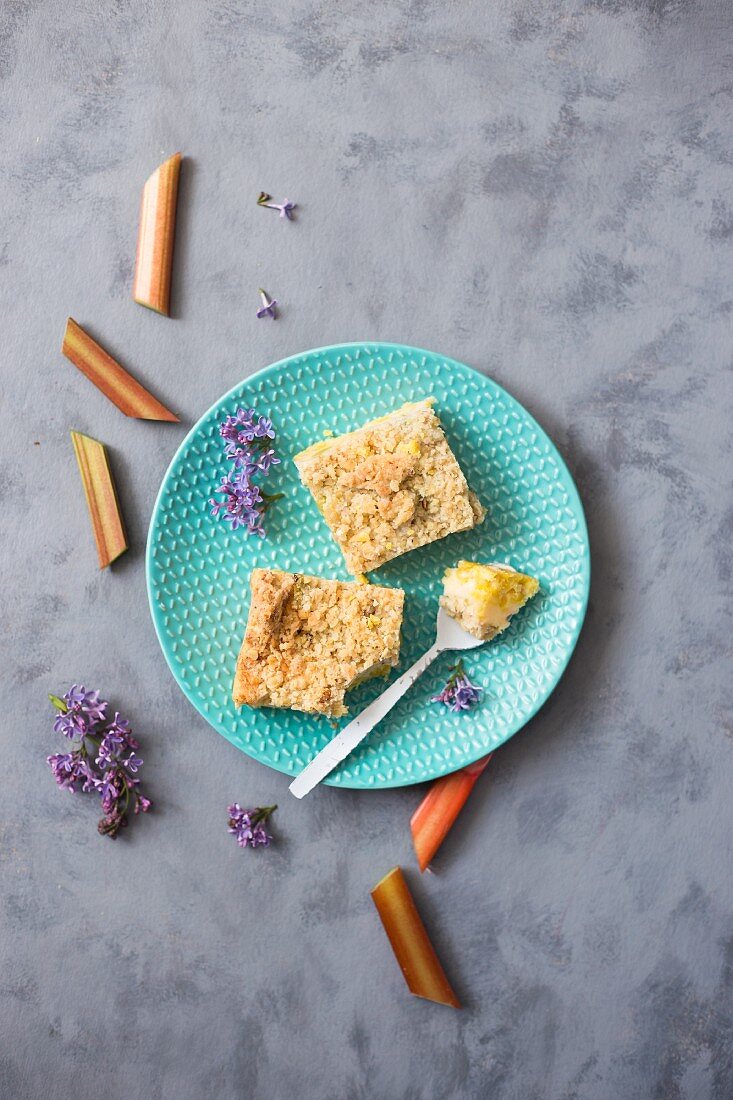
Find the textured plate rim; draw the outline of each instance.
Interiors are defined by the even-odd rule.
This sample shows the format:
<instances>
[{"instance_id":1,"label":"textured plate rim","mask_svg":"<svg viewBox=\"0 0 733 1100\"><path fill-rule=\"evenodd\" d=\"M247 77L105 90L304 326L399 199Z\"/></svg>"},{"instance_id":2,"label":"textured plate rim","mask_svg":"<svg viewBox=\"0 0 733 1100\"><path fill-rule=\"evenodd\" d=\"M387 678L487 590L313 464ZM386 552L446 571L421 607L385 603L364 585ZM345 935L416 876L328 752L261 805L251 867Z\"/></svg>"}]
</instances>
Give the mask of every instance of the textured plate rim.
<instances>
[{"instance_id":1,"label":"textured plate rim","mask_svg":"<svg viewBox=\"0 0 733 1100\"><path fill-rule=\"evenodd\" d=\"M145 568L148 602L157 638L167 665L178 687L204 720L238 750L264 766L290 776L295 774L290 770L262 760L232 738L226 728L203 712L195 696L179 679L168 652L167 638L159 621L162 613L154 601L152 573L152 543L162 502L180 455L202 424L221 403L225 402L245 385L256 380L261 381L269 375L289 367L294 361L308 357L333 353L347 353L356 349L379 353L383 350L437 358L460 372L470 372L489 382L499 390L507 401L518 410L549 443L557 457L559 469L581 526L581 534L585 542L584 569L585 583L579 616L563 661L558 666L554 677L545 695L531 710L520 725L489 751L494 752L523 729L538 713L555 691L575 650L586 616L590 591L591 567L590 543L584 509L577 487L563 456L547 432L527 409L501 385L478 369L437 352L414 346L378 340L374 341L355 341L311 348L285 357L247 376L217 398L192 426L177 448L165 472L153 506L146 543ZM458 770L448 765L435 770L429 777L373 783L356 780L336 781L330 777L323 781L330 786L342 789L377 790L416 785L434 780ZM474 755L460 767L468 766L487 754L482 750Z\"/></svg>"}]
</instances>

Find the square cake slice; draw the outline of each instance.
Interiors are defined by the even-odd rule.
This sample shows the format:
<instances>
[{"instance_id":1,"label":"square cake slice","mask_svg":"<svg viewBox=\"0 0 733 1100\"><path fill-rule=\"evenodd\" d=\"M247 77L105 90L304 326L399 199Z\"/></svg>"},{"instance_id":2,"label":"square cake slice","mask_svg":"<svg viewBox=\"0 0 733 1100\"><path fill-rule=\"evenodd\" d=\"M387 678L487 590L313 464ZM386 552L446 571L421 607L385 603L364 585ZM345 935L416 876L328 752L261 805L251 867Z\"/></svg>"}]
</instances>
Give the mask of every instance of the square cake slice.
<instances>
[{"instance_id":1,"label":"square cake slice","mask_svg":"<svg viewBox=\"0 0 733 1100\"><path fill-rule=\"evenodd\" d=\"M338 717L347 713L343 696L353 686L375 676L384 675L398 663L404 594L402 590L314 577L268 569L255 569L251 576L251 603L246 631L237 663L232 696L236 705L277 707Z\"/></svg>"},{"instance_id":2,"label":"square cake slice","mask_svg":"<svg viewBox=\"0 0 733 1100\"><path fill-rule=\"evenodd\" d=\"M370 571L406 552L481 523L486 513L469 486L447 441L430 399L408 404L343 436L318 442L294 457L303 484L310 490L346 560L349 571L356 575Z\"/></svg>"},{"instance_id":3,"label":"square cake slice","mask_svg":"<svg viewBox=\"0 0 733 1100\"><path fill-rule=\"evenodd\" d=\"M516 571L510 566L496 563L488 564L460 561L456 567L446 570L443 580L444 592L440 600L441 606L469 633L483 640L491 639L508 627L511 617L539 590L539 582L534 578Z\"/></svg>"}]
</instances>

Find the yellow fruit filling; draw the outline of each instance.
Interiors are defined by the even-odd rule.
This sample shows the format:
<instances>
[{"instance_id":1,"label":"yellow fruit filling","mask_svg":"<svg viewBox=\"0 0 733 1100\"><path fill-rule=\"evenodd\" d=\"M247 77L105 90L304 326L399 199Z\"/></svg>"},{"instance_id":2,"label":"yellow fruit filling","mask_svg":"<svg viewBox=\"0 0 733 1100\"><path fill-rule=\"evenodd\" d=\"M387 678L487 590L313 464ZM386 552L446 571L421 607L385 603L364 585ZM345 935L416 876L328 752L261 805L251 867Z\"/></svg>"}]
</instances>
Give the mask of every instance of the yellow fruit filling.
<instances>
[{"instance_id":1,"label":"yellow fruit filling","mask_svg":"<svg viewBox=\"0 0 733 1100\"><path fill-rule=\"evenodd\" d=\"M441 606L471 634L483 640L488 640L507 628L512 616L540 589L536 578L514 571L511 566L460 561L456 567L447 569L443 579L444 592L441 598Z\"/></svg>"}]
</instances>

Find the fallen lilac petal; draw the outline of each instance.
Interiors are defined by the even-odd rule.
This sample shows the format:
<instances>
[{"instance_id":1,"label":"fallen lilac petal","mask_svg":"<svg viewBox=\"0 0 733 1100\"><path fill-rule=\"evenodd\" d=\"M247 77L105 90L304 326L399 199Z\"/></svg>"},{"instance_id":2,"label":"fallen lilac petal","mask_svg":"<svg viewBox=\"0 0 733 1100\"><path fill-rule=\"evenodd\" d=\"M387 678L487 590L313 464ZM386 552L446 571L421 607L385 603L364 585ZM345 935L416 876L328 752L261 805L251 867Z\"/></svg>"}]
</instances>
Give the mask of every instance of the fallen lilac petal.
<instances>
[{"instance_id":1,"label":"fallen lilac petal","mask_svg":"<svg viewBox=\"0 0 733 1100\"><path fill-rule=\"evenodd\" d=\"M272 209L278 210L280 218L285 218L288 220L293 220L293 212L297 207L297 203L292 202L286 198L283 203L278 203L271 201L272 196L265 192L260 192L257 201L258 205Z\"/></svg>"},{"instance_id":2,"label":"fallen lilac petal","mask_svg":"<svg viewBox=\"0 0 733 1100\"><path fill-rule=\"evenodd\" d=\"M276 319L277 315L276 308L278 304L278 299L271 299L267 293L260 287L259 292L262 303L262 305L257 311L257 318L268 316L272 317L272 319Z\"/></svg>"}]
</instances>

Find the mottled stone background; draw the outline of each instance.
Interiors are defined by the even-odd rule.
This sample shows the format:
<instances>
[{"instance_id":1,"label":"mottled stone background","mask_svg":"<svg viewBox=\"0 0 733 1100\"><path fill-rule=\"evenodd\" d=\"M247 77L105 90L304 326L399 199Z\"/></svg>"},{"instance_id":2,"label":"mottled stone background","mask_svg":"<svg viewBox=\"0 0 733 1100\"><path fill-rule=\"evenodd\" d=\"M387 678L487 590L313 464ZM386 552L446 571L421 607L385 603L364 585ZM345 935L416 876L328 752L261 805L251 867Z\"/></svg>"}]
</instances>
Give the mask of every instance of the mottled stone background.
<instances>
[{"instance_id":1,"label":"mottled stone background","mask_svg":"<svg viewBox=\"0 0 733 1100\"><path fill-rule=\"evenodd\" d=\"M733 209L733 12L727 0L466 0L127 2L2 0L0 39L0 247L2 310L2 772L0 806L0 1094L4 1100L243 1097L270 1100L634 1100L733 1097L733 977L731 593L731 345ZM417 880L407 822L422 789L353 793L324 789L301 804L289 797L285 779L236 751L205 725L176 688L157 645L147 607L142 553L159 480L189 425L224 390L268 362L309 347L363 337L433 347L488 372L527 405L558 443L577 479L587 511L595 566L590 611L577 653L559 689L533 723L499 752L428 878ZM96 834L94 805L56 790L44 760L54 745L45 694L80 679L109 693L139 729L155 811L114 845ZM403 863L466 1009L456 1014L408 996L372 907L368 889L393 863ZM175 320L135 307L130 298L140 187L155 165L178 148L185 153L175 268ZM180 427L127 421L59 355L66 315L88 326L183 417ZM133 546L117 568L99 575L68 433L75 426L110 444ZM242 854L225 831L225 805L279 800L277 849ZM254 206L261 187L301 204L293 226ZM284 304L278 323L255 321L256 287L265 284Z\"/></svg>"}]
</instances>

